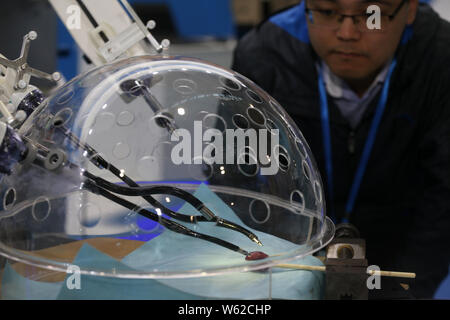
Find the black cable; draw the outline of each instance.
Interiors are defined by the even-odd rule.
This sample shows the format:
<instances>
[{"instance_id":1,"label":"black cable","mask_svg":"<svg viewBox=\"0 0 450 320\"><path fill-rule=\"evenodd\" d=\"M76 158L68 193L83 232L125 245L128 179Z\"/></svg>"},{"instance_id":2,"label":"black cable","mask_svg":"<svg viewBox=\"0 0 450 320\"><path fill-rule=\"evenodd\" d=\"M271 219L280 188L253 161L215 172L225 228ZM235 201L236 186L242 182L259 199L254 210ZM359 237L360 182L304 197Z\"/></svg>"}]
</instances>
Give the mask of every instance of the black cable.
<instances>
[{"instance_id":1,"label":"black cable","mask_svg":"<svg viewBox=\"0 0 450 320\"><path fill-rule=\"evenodd\" d=\"M141 196L149 194L163 194L172 195L182 199L189 203L198 210L202 210L201 209L206 206L198 199L190 193L181 189L175 187L160 185L144 186L131 187L121 186L110 182L102 178L85 171L84 175L90 179L94 180L96 184L112 192L117 193L128 196Z\"/></svg>"},{"instance_id":2,"label":"black cable","mask_svg":"<svg viewBox=\"0 0 450 320\"><path fill-rule=\"evenodd\" d=\"M132 203L111 193L95 184L91 181L87 181L84 185L85 189L102 196L130 210L134 211L143 216L161 224L163 226L172 231L189 236L211 242L231 250L247 256L249 253L241 248L227 241L208 235L196 232L180 224L156 214Z\"/></svg>"},{"instance_id":3,"label":"black cable","mask_svg":"<svg viewBox=\"0 0 450 320\"><path fill-rule=\"evenodd\" d=\"M62 130L65 136L77 146L81 148L87 152L89 160L96 166L101 169L105 169L109 171L124 182L131 187L139 187L139 185L132 180L132 179L125 175L117 168L112 165L100 156L91 146L86 143L82 143L79 139L70 132L70 130L63 126L57 127ZM154 198L148 195L143 197L148 203L157 208L161 209L163 213L175 219L185 222L194 222L198 221L196 216L189 216L177 213L169 209L163 205ZM197 217L202 219L202 216Z\"/></svg>"},{"instance_id":4,"label":"black cable","mask_svg":"<svg viewBox=\"0 0 450 320\"><path fill-rule=\"evenodd\" d=\"M105 180L86 171L85 170L84 175L95 182L99 186L109 191L119 194L129 196L144 196L152 194L167 194L175 196L187 202L202 213L204 209L209 210L202 202L190 193L178 188L167 186L163 186L157 185L153 186L137 187L130 187L120 186ZM196 221L214 221L218 226L237 231L245 235L253 241L260 243L257 239L256 235L244 228L234 223L222 218L215 216L209 220L203 216L194 216ZM185 222L192 222L190 218L192 216L187 216L183 214L177 214L185 217L189 217L189 221Z\"/></svg>"},{"instance_id":5,"label":"black cable","mask_svg":"<svg viewBox=\"0 0 450 320\"><path fill-rule=\"evenodd\" d=\"M185 222L196 223L202 221L215 221L217 226L240 232L259 245L262 245L257 236L248 230L234 223L218 217L213 214L202 202L186 191L172 187L164 187L158 186L164 188L165 192L157 192L159 193L172 194L172 192L176 193L182 199L190 203L203 214L209 215L209 219L204 216L185 215L173 211L163 205L145 191L143 193L135 196L140 196L153 206L160 209L165 214L175 219ZM90 160L93 164L100 168L106 169L127 184L130 188L143 188L126 175L120 170L104 159L96 152L96 150L86 143L83 143L64 126L58 126L73 143L87 152ZM120 187L105 180L92 175L92 178L94 178L101 182L105 182L104 186ZM86 170L85 174L89 174ZM154 188L157 186L151 186Z\"/></svg>"}]
</instances>

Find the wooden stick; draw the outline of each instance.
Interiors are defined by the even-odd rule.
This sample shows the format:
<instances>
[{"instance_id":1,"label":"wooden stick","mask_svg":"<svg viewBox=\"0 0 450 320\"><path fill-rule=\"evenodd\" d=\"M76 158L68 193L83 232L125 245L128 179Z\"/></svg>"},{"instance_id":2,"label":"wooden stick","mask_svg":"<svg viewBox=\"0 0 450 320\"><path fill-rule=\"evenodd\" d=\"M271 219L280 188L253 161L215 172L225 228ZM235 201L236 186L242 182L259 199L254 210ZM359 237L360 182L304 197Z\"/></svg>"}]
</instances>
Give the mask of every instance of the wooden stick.
<instances>
[{"instance_id":1,"label":"wooden stick","mask_svg":"<svg viewBox=\"0 0 450 320\"><path fill-rule=\"evenodd\" d=\"M368 270L367 273L371 275L377 275L389 277L410 278L415 278L417 274L413 273L402 272L386 271ZM289 264L280 264L275 267L284 268L301 270L320 271L325 272L327 267L323 266L311 266L307 265Z\"/></svg>"},{"instance_id":2,"label":"wooden stick","mask_svg":"<svg viewBox=\"0 0 450 320\"><path fill-rule=\"evenodd\" d=\"M417 274L413 273L403 272L385 271L368 270L367 273L373 275L377 275L389 277L409 278L415 278Z\"/></svg>"},{"instance_id":3,"label":"wooden stick","mask_svg":"<svg viewBox=\"0 0 450 320\"><path fill-rule=\"evenodd\" d=\"M326 271L326 267L324 266L312 266L306 265L288 264L280 264L275 266L281 268L293 269L304 270L317 271L321 271L325 272Z\"/></svg>"}]
</instances>

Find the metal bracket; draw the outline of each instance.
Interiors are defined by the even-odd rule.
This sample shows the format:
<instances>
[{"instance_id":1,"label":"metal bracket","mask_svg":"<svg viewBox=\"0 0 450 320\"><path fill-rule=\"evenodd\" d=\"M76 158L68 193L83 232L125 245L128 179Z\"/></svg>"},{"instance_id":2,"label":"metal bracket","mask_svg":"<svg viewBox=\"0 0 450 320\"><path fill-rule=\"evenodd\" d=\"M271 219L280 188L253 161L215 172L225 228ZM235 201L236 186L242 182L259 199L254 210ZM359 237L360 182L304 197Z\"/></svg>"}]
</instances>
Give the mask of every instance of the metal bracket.
<instances>
[{"instance_id":1,"label":"metal bracket","mask_svg":"<svg viewBox=\"0 0 450 320\"><path fill-rule=\"evenodd\" d=\"M163 50L168 48L170 44L169 40L164 39L161 44L157 41L149 31L149 30L155 28L156 24L152 19L145 26L136 13L126 0L120 0L120 2L134 22L124 30L98 49L99 54L108 62L111 62L115 60L140 41L144 39L148 40L157 53L161 53Z\"/></svg>"},{"instance_id":2,"label":"metal bracket","mask_svg":"<svg viewBox=\"0 0 450 320\"><path fill-rule=\"evenodd\" d=\"M14 89L19 90L25 89L29 85L30 76L48 80L53 82L57 82L61 80L61 74L57 72L50 74L44 72L33 68L29 66L27 61L30 47L31 41L37 39L37 34L35 31L31 31L23 37L23 41L21 53L18 59L12 60L0 57L0 64L5 67L13 69L16 73L14 81Z\"/></svg>"}]
</instances>

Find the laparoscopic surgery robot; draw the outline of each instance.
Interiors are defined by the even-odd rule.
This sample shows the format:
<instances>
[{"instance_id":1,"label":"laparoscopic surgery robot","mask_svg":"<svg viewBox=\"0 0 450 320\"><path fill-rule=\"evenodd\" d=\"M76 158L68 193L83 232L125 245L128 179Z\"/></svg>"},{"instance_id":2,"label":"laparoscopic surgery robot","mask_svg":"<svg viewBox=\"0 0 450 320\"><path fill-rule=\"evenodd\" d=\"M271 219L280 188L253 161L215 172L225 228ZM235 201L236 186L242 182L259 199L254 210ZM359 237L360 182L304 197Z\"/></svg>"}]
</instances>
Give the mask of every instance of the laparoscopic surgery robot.
<instances>
[{"instance_id":1,"label":"laparoscopic surgery robot","mask_svg":"<svg viewBox=\"0 0 450 320\"><path fill-rule=\"evenodd\" d=\"M25 35L21 54L15 61L0 56L0 170L1 174L0 253L5 259L2 263L1 298L33 298L33 292L39 292L39 298L59 298L230 299L262 299L367 298L365 245L351 226L336 228L326 216L322 182L309 147L296 125L277 102L251 81L232 71L197 59L170 56L169 42L165 40L160 44L149 31L156 25L151 21L144 25L126 0L49 0L84 53L96 67L66 83L58 72L50 74L34 69L27 64L29 45L38 35L32 31ZM46 79L54 84L54 89L45 94L29 83L31 76ZM325 257L320 258L312 255L326 247ZM82 279L74 285L69 283L77 273Z\"/></svg>"}]
</instances>

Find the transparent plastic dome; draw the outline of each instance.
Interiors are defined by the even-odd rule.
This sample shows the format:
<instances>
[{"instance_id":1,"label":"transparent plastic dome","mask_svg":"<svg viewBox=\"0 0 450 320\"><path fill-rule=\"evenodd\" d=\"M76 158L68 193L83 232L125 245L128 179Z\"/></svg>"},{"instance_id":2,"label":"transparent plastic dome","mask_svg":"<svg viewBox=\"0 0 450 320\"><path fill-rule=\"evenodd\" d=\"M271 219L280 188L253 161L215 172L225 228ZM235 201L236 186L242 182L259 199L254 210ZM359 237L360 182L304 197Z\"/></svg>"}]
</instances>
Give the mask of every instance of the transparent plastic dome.
<instances>
[{"instance_id":1,"label":"transparent plastic dome","mask_svg":"<svg viewBox=\"0 0 450 320\"><path fill-rule=\"evenodd\" d=\"M27 120L19 132L28 147L27 157L1 183L4 210L0 214L0 253L9 259L45 270L65 273L82 244L88 243L100 252L117 257L125 268L93 259L80 269L83 274L123 278L149 279L201 277L266 268L312 254L330 242L334 233L333 223L326 217L322 182L312 154L299 129L278 103L250 80L234 72L196 59L175 57L135 57L97 68L72 80L43 102ZM245 260L248 253L261 250L270 256L265 259L252 261ZM142 248L148 249L145 254L138 255Z\"/></svg>"}]
</instances>

